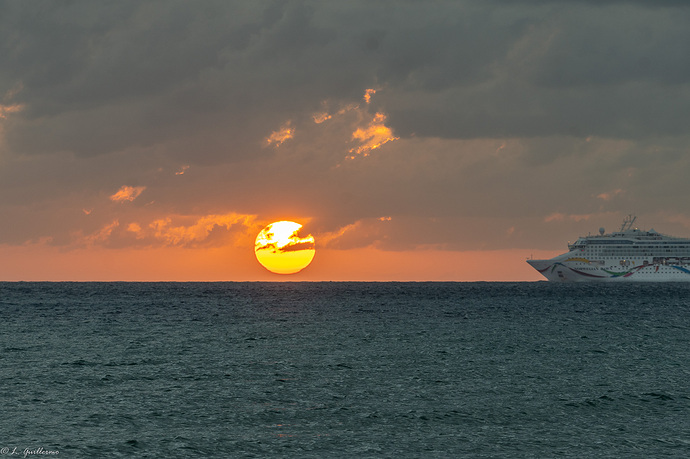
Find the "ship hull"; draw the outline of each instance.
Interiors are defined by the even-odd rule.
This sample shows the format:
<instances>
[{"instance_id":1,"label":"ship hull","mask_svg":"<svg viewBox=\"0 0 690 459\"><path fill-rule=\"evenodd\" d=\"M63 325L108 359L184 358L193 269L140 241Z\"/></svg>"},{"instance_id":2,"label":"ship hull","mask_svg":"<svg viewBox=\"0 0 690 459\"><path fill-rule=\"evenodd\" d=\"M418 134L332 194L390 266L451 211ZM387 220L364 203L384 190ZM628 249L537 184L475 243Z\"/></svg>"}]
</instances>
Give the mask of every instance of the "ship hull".
<instances>
[{"instance_id":1,"label":"ship hull","mask_svg":"<svg viewBox=\"0 0 690 459\"><path fill-rule=\"evenodd\" d=\"M690 282L690 265L685 264L661 263L654 263L648 260L640 260L636 263L634 262L627 266L615 269L608 267L598 266L597 263L583 258L575 257L565 258L557 257L549 260L526 260L530 265L544 276L547 280L555 282Z\"/></svg>"}]
</instances>

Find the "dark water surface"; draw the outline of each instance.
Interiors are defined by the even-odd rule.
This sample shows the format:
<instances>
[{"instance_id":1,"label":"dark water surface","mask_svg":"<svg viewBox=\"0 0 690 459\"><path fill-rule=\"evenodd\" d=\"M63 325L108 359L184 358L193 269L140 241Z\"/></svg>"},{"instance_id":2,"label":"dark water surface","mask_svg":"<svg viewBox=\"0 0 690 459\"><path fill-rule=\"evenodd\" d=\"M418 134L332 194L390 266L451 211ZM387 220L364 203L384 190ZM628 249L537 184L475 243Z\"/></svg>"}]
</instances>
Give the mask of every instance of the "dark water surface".
<instances>
[{"instance_id":1,"label":"dark water surface","mask_svg":"<svg viewBox=\"0 0 690 459\"><path fill-rule=\"evenodd\" d=\"M690 284L578 285L527 283L0 283L0 403L0 457L23 457L24 450L60 453L56 457L690 457Z\"/></svg>"}]
</instances>

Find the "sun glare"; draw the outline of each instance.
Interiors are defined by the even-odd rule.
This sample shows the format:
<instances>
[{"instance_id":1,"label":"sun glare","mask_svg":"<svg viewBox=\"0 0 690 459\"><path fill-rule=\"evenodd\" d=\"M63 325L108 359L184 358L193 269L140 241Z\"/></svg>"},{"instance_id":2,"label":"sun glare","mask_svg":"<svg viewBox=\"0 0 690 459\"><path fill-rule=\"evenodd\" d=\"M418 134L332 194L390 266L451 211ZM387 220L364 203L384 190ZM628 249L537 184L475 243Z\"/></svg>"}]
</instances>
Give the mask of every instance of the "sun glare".
<instances>
[{"instance_id":1,"label":"sun glare","mask_svg":"<svg viewBox=\"0 0 690 459\"><path fill-rule=\"evenodd\" d=\"M258 235L255 241L255 255L260 264L273 273L282 274L291 274L299 272L310 264L315 255L315 240L312 235L300 236L302 225L289 221L279 221L267 225Z\"/></svg>"}]
</instances>

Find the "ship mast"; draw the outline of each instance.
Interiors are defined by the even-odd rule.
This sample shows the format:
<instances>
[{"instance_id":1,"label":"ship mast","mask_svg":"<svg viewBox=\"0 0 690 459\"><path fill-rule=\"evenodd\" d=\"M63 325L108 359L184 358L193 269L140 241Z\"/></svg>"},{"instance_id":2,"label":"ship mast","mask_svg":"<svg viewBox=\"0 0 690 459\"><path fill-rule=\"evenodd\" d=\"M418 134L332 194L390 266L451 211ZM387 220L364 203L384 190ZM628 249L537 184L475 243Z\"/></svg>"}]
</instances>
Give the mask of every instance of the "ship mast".
<instances>
[{"instance_id":1,"label":"ship mast","mask_svg":"<svg viewBox=\"0 0 690 459\"><path fill-rule=\"evenodd\" d=\"M631 229L637 217L631 214L625 218L620 230L620 232L624 232Z\"/></svg>"}]
</instances>

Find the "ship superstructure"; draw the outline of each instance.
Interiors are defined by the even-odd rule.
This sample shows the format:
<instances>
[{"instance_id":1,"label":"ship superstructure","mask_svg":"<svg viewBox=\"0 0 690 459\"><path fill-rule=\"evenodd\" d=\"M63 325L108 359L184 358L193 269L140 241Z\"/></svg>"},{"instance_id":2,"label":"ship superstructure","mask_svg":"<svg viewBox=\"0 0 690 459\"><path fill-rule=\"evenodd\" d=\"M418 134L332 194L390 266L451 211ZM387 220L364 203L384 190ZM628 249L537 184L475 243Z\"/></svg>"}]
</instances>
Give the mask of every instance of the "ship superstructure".
<instances>
[{"instance_id":1,"label":"ship superstructure","mask_svg":"<svg viewBox=\"0 0 690 459\"><path fill-rule=\"evenodd\" d=\"M644 231L634 227L636 217L631 215L626 218L619 231L607 234L602 227L598 234L578 238L576 242L568 245L568 252L548 260L527 260L528 263L550 281L580 282L603 281L669 281L690 282L690 239L674 237L658 233L654 230Z\"/></svg>"}]
</instances>

